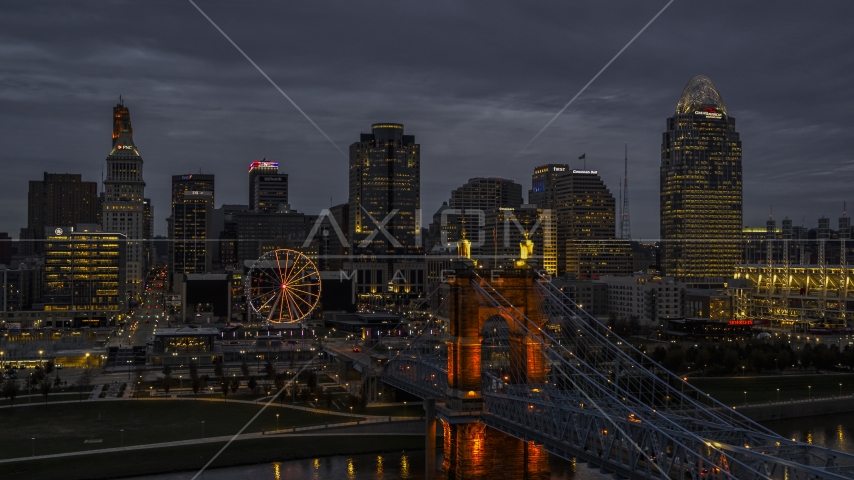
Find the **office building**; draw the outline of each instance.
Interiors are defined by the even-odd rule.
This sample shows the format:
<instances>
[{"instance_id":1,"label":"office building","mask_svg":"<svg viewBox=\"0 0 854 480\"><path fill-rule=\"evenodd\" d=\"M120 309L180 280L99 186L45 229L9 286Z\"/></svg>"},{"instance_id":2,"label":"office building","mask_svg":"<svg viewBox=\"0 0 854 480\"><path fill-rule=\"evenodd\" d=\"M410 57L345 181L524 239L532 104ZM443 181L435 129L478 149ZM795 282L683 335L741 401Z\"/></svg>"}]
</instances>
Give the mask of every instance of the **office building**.
<instances>
[{"instance_id":1,"label":"office building","mask_svg":"<svg viewBox=\"0 0 854 480\"><path fill-rule=\"evenodd\" d=\"M557 233L552 211L539 208L534 205L524 204L517 208L503 207L489 213L486 219L486 230L497 234L487 235L482 251L484 257L481 262L484 267L513 266L514 261L520 259L520 244L530 241L533 245L533 254L529 259L528 263L555 276L557 272Z\"/></svg>"},{"instance_id":2,"label":"office building","mask_svg":"<svg viewBox=\"0 0 854 480\"><path fill-rule=\"evenodd\" d=\"M278 162L271 162L264 159L261 161L254 161L250 163L248 171L249 185L249 202L248 204L250 209L255 209L256 203L256 190L255 186L257 177L263 175L277 175L279 166Z\"/></svg>"},{"instance_id":3,"label":"office building","mask_svg":"<svg viewBox=\"0 0 854 480\"><path fill-rule=\"evenodd\" d=\"M168 283L175 288L181 282L182 276L187 273L206 273L211 271L213 258L212 249L217 247L210 240L218 237L219 232L213 230L213 212L215 197L215 176L211 174L185 174L172 176L171 187L171 215L167 218L168 248Z\"/></svg>"},{"instance_id":4,"label":"office building","mask_svg":"<svg viewBox=\"0 0 854 480\"><path fill-rule=\"evenodd\" d=\"M47 236L45 243L44 288L45 311L73 311L118 312L124 303L126 245L130 245L125 236L118 233L106 233L97 230L97 226L82 226L75 231L68 227L57 227L52 234Z\"/></svg>"},{"instance_id":5,"label":"office building","mask_svg":"<svg viewBox=\"0 0 854 480\"><path fill-rule=\"evenodd\" d=\"M233 212L233 219L236 223L237 241L237 263L243 263L248 260L256 260L269 251L281 248L300 248L305 240L305 214L297 212L258 213L250 210L250 212Z\"/></svg>"},{"instance_id":6,"label":"office building","mask_svg":"<svg viewBox=\"0 0 854 480\"><path fill-rule=\"evenodd\" d=\"M2 311L15 312L30 310L35 310L35 305L41 303L43 298L44 262L42 258L33 257L20 260L13 260L8 264L0 265L0 281L2 281Z\"/></svg>"},{"instance_id":7,"label":"office building","mask_svg":"<svg viewBox=\"0 0 854 480\"><path fill-rule=\"evenodd\" d=\"M197 274L209 273L212 269L213 249L217 247L212 240L211 229L214 191L205 191L188 190L183 192L182 198L173 206L172 234L173 254L169 264L172 275Z\"/></svg>"},{"instance_id":8,"label":"office building","mask_svg":"<svg viewBox=\"0 0 854 480\"><path fill-rule=\"evenodd\" d=\"M288 174L261 174L254 176L254 193L253 197L256 203L252 206L253 210L260 213L274 213L283 210L288 210Z\"/></svg>"},{"instance_id":9,"label":"office building","mask_svg":"<svg viewBox=\"0 0 854 480\"><path fill-rule=\"evenodd\" d=\"M106 232L121 233L127 240L125 275L128 295L140 292L145 273L144 237L145 207L144 198L143 161L132 139L128 115L127 124L113 141L113 146L106 160L107 166L106 178L104 182L104 199L102 209L102 230ZM77 223L67 223L63 225L74 225Z\"/></svg>"},{"instance_id":10,"label":"office building","mask_svg":"<svg viewBox=\"0 0 854 480\"><path fill-rule=\"evenodd\" d=\"M621 239L599 240L575 240L569 239L566 245L566 273L572 274L580 278L596 278L606 276L629 276L633 274L633 254L631 241Z\"/></svg>"},{"instance_id":11,"label":"office building","mask_svg":"<svg viewBox=\"0 0 854 480\"><path fill-rule=\"evenodd\" d=\"M120 100L118 104L113 107L113 126L112 131L113 147L123 131L126 131L131 139L133 138L133 134L130 117L129 109L123 105L123 101L120 95Z\"/></svg>"},{"instance_id":12,"label":"office building","mask_svg":"<svg viewBox=\"0 0 854 480\"><path fill-rule=\"evenodd\" d=\"M742 211L742 159L741 142L735 128L735 119L729 115L720 94L710 80L702 75L689 80L682 93L674 115L666 120L667 128L663 135L660 174L660 233L663 251L662 274L682 278L724 278L732 275L741 255Z\"/></svg>"},{"instance_id":13,"label":"office building","mask_svg":"<svg viewBox=\"0 0 854 480\"><path fill-rule=\"evenodd\" d=\"M608 285L609 316L612 322L616 322L631 326L666 326L668 320L683 318L684 299L686 284L673 278L644 275L636 275L628 277L603 277L598 281Z\"/></svg>"},{"instance_id":14,"label":"office building","mask_svg":"<svg viewBox=\"0 0 854 480\"><path fill-rule=\"evenodd\" d=\"M448 204L451 210L446 210L444 215L449 221L456 220L457 225L446 229L446 233L458 233L460 237L454 238L448 237L448 241L455 242L462 238L463 232L471 244L471 257L479 257L483 255L493 255L494 252L483 248L488 238L499 233L486 225L486 218L494 215L502 208L518 209L523 205L522 186L509 179L495 178L471 178L467 183L452 191Z\"/></svg>"},{"instance_id":15,"label":"office building","mask_svg":"<svg viewBox=\"0 0 854 480\"><path fill-rule=\"evenodd\" d=\"M349 205L351 254L371 253L376 255L411 254L421 251L420 189L420 145L415 143L414 135L404 135L404 125L391 123L372 124L371 134L361 134L360 141L350 145L349 158Z\"/></svg>"},{"instance_id":16,"label":"office building","mask_svg":"<svg viewBox=\"0 0 854 480\"><path fill-rule=\"evenodd\" d=\"M616 201L596 170L569 170L557 176L554 188L555 192L558 254L558 273L569 272L567 265L567 250L569 242L580 242L593 241L593 246L601 246L600 240L613 240L616 235Z\"/></svg>"},{"instance_id":17,"label":"office building","mask_svg":"<svg viewBox=\"0 0 854 480\"><path fill-rule=\"evenodd\" d=\"M28 216L27 233L22 232L22 237L25 241L24 255L43 252L44 229L48 226L61 225L75 225L79 223L97 223L99 214L98 187L97 182L83 182L81 174L59 174L43 172L43 180L29 181L28 202Z\"/></svg>"},{"instance_id":18,"label":"office building","mask_svg":"<svg viewBox=\"0 0 854 480\"><path fill-rule=\"evenodd\" d=\"M558 178L569 170L568 165L564 164L547 164L535 168L532 178L532 188L529 192L528 197L528 203L543 209L556 209L557 203L557 192Z\"/></svg>"}]
</instances>

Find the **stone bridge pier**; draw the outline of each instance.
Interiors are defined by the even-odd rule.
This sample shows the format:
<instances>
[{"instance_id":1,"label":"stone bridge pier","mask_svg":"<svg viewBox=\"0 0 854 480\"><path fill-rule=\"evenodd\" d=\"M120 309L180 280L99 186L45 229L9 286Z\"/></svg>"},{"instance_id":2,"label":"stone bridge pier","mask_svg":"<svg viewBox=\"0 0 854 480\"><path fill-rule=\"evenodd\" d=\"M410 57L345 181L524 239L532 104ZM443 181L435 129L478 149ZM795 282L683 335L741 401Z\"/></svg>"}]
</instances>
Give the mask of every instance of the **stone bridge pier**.
<instances>
[{"instance_id":1,"label":"stone bridge pier","mask_svg":"<svg viewBox=\"0 0 854 480\"><path fill-rule=\"evenodd\" d=\"M530 268L496 270L457 270L455 279L450 282L450 299L448 353L448 387L443 404L436 405L436 413L440 420L444 438L442 474L443 480L492 480L503 479L526 480L546 480L550 477L548 455L542 446L510 436L486 426L479 419L484 407L482 388L482 348L484 323L488 320L504 319L509 327L509 347L510 367L506 381L510 385L546 382L546 365L541 346L530 332L538 332L543 323L543 316L533 287L538 278ZM513 308L504 311L481 301L471 282L479 278L475 272L499 292ZM517 321L525 325L528 329L519 328ZM521 318L516 309L528 318ZM518 318L508 318L509 314Z\"/></svg>"}]
</instances>

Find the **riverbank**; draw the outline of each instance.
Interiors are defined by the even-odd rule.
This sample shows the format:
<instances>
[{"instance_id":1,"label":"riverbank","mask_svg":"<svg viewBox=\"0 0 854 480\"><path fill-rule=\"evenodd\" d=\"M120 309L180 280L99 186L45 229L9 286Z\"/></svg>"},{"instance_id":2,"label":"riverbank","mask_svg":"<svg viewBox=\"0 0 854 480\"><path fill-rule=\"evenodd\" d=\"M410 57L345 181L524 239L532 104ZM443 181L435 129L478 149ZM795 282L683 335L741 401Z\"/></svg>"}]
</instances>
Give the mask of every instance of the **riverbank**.
<instances>
[{"instance_id":1,"label":"riverbank","mask_svg":"<svg viewBox=\"0 0 854 480\"><path fill-rule=\"evenodd\" d=\"M845 396L807 400L797 400L781 402L773 402L736 407L737 412L751 419L758 422L822 416L854 412L854 396Z\"/></svg>"}]
</instances>

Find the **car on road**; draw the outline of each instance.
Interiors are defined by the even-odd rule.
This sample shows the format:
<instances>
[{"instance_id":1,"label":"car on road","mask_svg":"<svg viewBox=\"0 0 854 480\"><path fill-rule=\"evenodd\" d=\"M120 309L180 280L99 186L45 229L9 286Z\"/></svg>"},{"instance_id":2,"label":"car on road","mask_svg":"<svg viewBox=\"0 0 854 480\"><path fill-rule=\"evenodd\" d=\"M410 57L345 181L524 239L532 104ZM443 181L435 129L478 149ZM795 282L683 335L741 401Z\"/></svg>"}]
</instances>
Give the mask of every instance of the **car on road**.
<instances>
[{"instance_id":1,"label":"car on road","mask_svg":"<svg viewBox=\"0 0 854 480\"><path fill-rule=\"evenodd\" d=\"M360 348L356 347L354 347L353 350L353 352L358 353L360 352Z\"/></svg>"}]
</instances>

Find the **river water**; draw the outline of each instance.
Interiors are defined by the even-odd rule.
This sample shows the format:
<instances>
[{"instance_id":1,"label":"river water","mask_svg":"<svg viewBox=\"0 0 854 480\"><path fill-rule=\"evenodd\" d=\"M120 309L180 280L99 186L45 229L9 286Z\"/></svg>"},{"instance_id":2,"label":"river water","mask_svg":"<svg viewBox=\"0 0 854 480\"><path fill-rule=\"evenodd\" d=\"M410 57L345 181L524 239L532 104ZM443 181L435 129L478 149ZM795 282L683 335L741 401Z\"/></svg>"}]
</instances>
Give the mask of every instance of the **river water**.
<instances>
[{"instance_id":1,"label":"river water","mask_svg":"<svg viewBox=\"0 0 854 480\"><path fill-rule=\"evenodd\" d=\"M325 480L329 479L356 480L424 480L424 451L366 455L337 456L208 470L201 476L199 480L223 480L242 479L265 480ZM839 414L766 422L762 424L785 437L812 444L854 454L854 413ZM600 480L610 478L582 465L576 465L551 456L551 480ZM142 477L135 480L190 480L197 472L189 472Z\"/></svg>"}]
</instances>

